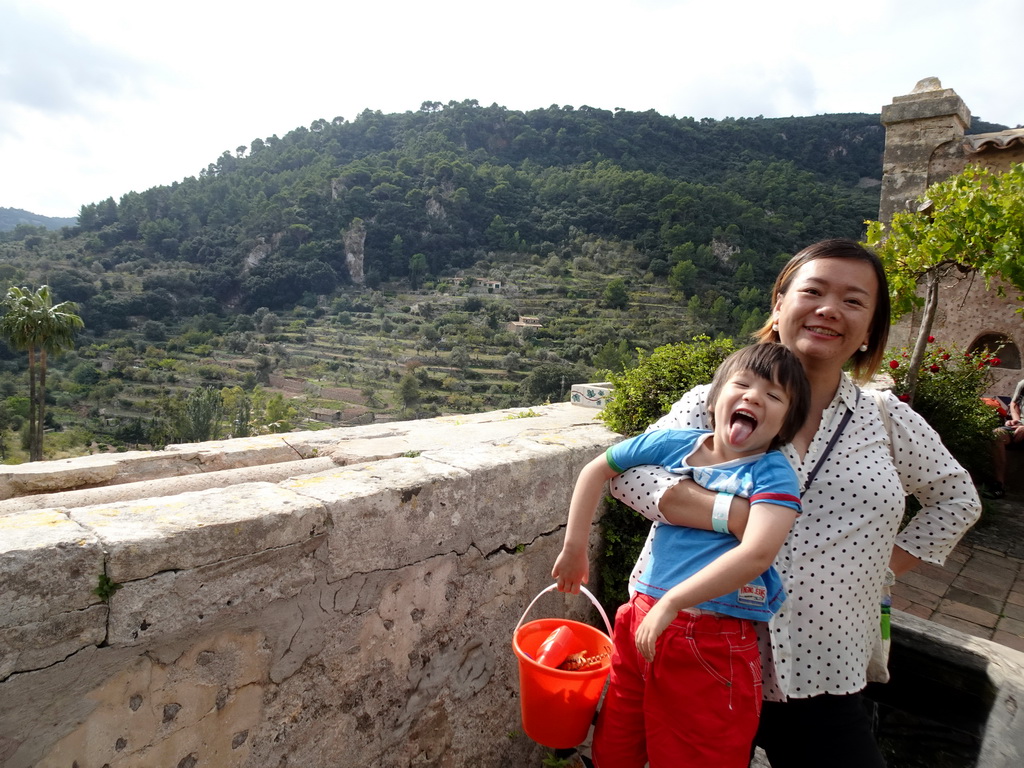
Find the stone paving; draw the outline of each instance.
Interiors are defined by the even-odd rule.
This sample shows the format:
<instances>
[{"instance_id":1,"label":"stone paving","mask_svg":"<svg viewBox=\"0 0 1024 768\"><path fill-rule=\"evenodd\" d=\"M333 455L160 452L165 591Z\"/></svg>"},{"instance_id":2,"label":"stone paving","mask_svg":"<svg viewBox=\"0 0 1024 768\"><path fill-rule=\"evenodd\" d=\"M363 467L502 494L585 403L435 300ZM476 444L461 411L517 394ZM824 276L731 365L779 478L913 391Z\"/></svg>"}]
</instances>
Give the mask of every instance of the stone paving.
<instances>
[{"instance_id":1,"label":"stone paving","mask_svg":"<svg viewBox=\"0 0 1024 768\"><path fill-rule=\"evenodd\" d=\"M980 520L966 535L942 567L924 563L899 579L893 590L893 608L1024 652L1024 489L1011 489L1002 500L983 499L985 507Z\"/></svg>"}]
</instances>

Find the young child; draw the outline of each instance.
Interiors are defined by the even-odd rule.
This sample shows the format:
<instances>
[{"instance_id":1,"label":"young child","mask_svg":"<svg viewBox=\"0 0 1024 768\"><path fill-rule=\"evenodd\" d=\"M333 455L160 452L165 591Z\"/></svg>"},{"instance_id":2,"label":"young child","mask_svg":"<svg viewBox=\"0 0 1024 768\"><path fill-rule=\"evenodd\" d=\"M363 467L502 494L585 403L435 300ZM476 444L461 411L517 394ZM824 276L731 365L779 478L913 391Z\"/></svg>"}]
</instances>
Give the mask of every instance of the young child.
<instances>
[{"instance_id":1,"label":"young child","mask_svg":"<svg viewBox=\"0 0 1024 768\"><path fill-rule=\"evenodd\" d=\"M749 346L730 355L717 370L706 401L714 430L656 430L621 442L583 467L574 490L563 547L551 572L562 592L576 592L588 579L588 533L607 479L639 464L659 464L716 492L712 531L682 527L682 521L669 518L655 528L652 559L644 565L635 595L617 613L614 629L611 679L595 732L593 755L595 768L666 768L686 765L747 766L761 708L761 663L752 620L768 621L786 597L778 574L771 565L800 510L798 478L783 455L772 448L791 439L802 426L809 406L809 386L800 362L781 344L768 343ZM728 533L728 510L734 494L749 500L750 511L742 542Z\"/></svg>"}]
</instances>

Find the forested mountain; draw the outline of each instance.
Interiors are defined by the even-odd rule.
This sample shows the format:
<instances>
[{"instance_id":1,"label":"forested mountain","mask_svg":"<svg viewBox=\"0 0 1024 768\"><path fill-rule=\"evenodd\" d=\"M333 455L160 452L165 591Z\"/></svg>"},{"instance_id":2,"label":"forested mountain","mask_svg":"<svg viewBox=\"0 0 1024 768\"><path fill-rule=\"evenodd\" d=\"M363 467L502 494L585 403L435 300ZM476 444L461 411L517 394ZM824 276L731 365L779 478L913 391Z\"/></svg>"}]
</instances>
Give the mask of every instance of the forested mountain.
<instances>
[{"instance_id":1,"label":"forested mountain","mask_svg":"<svg viewBox=\"0 0 1024 768\"><path fill-rule=\"evenodd\" d=\"M0 234L0 286L50 284L56 300L78 302L94 358L108 357L102 368L123 372L133 344L139 368L158 369L140 358L198 348L198 360L235 353L260 379L305 344L320 345L319 362L354 387L368 386L357 356L330 357L355 343L355 327L364 320L376 335L374 354L394 358L391 372L379 369L374 380L398 379L412 357L428 364L463 348L519 382L543 362L577 367L580 376L612 366L599 354L610 344L646 348L697 333L743 337L764 320L768 289L782 259L812 241L833 236L861 237L863 220L877 217L884 132L877 115L855 114L784 118L696 119L564 105L524 112L466 102L426 102L417 111L392 115L366 110L354 120L324 120L226 152L192 178L82 206L77 224L58 233L23 226ZM455 276L486 278L503 287L455 306ZM519 334L505 334L504 323L522 314L542 316L542 329L531 332L526 350ZM506 383L482 377L486 391L501 393L482 405L515 402ZM290 323L295 349L274 351L275 334ZM0 344L0 361L20 365ZM268 314L282 322L261 329ZM121 365L108 358L120 344ZM1002 128L978 122L979 133ZM317 334L333 322L332 337ZM452 367L466 373L473 360Z\"/></svg>"},{"instance_id":2,"label":"forested mountain","mask_svg":"<svg viewBox=\"0 0 1024 768\"><path fill-rule=\"evenodd\" d=\"M569 256L580 235L631 243L642 266L663 277L681 261L697 268L696 286L715 287L732 300L744 286L762 285L775 273L775 256L825 236L860 236L862 220L876 216L884 132L875 115L842 115L781 119L697 120L634 112L556 106L524 113L470 102L425 103L419 111L393 115L367 111L351 122L318 120L283 137L263 138L224 154L194 178L82 207L75 233L79 250L50 281L61 297L82 302L87 324L95 330L124 327L139 315L158 320L224 309L289 308L306 294L329 295L338 285L451 275L496 251ZM101 284L96 292L95 274L127 271L146 275L142 292L128 297ZM353 274L345 252L363 256L362 274Z\"/></svg>"},{"instance_id":3,"label":"forested mountain","mask_svg":"<svg viewBox=\"0 0 1024 768\"><path fill-rule=\"evenodd\" d=\"M82 302L87 324L94 329L124 327L140 315L159 320L228 308L288 308L308 293L327 295L337 286L363 281L370 286L409 276L414 255L423 254L420 279L453 274L495 251L570 256L580 235L631 243L641 264L663 277L680 261L690 261L698 270L697 284L721 289L731 299L742 286L732 279L740 269L741 282L760 286L775 273L775 256L827 235L859 236L862 221L877 214L877 183L880 177L883 130L874 114L781 119L694 120L623 111L562 107L525 112L455 102L445 105L426 103L415 113L394 114L366 111L352 122L318 120L283 137L256 140L223 155L194 178L82 207L77 228L79 252L51 282L61 297ZM143 291L130 296L93 284L98 262L103 274L128 271L147 275ZM358 253L362 244L363 274L351 274L345 251Z\"/></svg>"}]
</instances>

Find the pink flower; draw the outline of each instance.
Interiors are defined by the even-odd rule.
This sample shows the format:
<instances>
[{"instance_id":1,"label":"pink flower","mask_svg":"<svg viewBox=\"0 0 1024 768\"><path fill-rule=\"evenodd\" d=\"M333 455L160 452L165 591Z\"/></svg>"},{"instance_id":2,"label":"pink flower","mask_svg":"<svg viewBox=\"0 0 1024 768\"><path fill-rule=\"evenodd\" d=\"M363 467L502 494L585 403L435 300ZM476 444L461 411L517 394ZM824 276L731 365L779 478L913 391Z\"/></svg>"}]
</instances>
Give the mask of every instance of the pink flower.
<instances>
[{"instance_id":1,"label":"pink flower","mask_svg":"<svg viewBox=\"0 0 1024 768\"><path fill-rule=\"evenodd\" d=\"M895 369L899 367L899 362L896 360L892 360L888 363L891 369Z\"/></svg>"}]
</instances>

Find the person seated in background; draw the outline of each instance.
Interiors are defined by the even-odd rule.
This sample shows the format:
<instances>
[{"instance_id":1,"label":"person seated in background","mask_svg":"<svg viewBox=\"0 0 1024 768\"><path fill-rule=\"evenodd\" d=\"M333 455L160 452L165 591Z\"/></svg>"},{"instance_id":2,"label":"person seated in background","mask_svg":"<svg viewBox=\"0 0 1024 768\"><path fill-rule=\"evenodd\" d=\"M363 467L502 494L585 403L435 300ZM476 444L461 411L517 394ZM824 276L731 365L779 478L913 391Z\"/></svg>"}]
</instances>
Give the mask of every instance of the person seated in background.
<instances>
[{"instance_id":1,"label":"person seated in background","mask_svg":"<svg viewBox=\"0 0 1024 768\"><path fill-rule=\"evenodd\" d=\"M1024 401L1024 378L1016 386L1009 405L1009 414L1003 425L996 428L992 451L992 472L994 480L986 490L985 495L994 498L1002 498L1005 494L1007 455L1007 450L1018 450L1024 448L1024 425L1021 420L1021 408Z\"/></svg>"}]
</instances>

